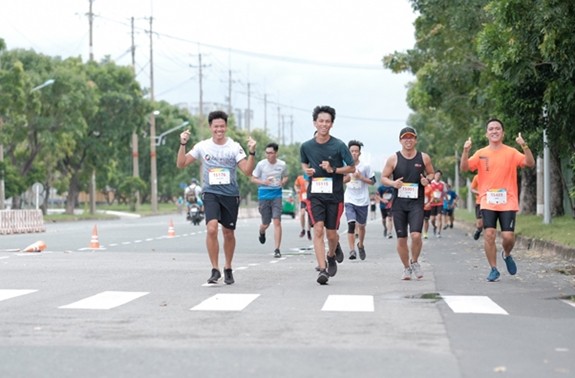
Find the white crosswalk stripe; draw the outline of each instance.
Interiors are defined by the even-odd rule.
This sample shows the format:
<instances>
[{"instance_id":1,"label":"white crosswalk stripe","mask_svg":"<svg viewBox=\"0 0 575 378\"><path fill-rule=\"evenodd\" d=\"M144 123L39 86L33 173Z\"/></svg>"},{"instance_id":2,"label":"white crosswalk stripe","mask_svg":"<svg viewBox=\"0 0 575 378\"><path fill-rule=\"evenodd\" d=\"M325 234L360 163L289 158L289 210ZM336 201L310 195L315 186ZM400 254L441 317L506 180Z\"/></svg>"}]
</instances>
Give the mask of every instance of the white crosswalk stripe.
<instances>
[{"instance_id":1,"label":"white crosswalk stripe","mask_svg":"<svg viewBox=\"0 0 575 378\"><path fill-rule=\"evenodd\" d=\"M3 289L5 290L0 289L0 301L6 300L9 299L28 294L36 292L38 290L19 290Z\"/></svg>"},{"instance_id":2,"label":"white crosswalk stripe","mask_svg":"<svg viewBox=\"0 0 575 378\"><path fill-rule=\"evenodd\" d=\"M324 304L321 310L324 311L355 312L374 312L374 301L372 295L329 295Z\"/></svg>"},{"instance_id":3,"label":"white crosswalk stripe","mask_svg":"<svg viewBox=\"0 0 575 378\"><path fill-rule=\"evenodd\" d=\"M498 305L487 296L441 296L454 313L492 314L509 315L503 308Z\"/></svg>"},{"instance_id":4,"label":"white crosswalk stripe","mask_svg":"<svg viewBox=\"0 0 575 378\"><path fill-rule=\"evenodd\" d=\"M261 295L259 294L217 294L203 301L199 304L190 309L193 311L241 311L253 301Z\"/></svg>"},{"instance_id":5,"label":"white crosswalk stripe","mask_svg":"<svg viewBox=\"0 0 575 378\"><path fill-rule=\"evenodd\" d=\"M106 310L114 308L122 305L148 294L148 292L136 292L114 291L106 291L67 305L61 306L58 308L67 309L83 309Z\"/></svg>"}]
</instances>

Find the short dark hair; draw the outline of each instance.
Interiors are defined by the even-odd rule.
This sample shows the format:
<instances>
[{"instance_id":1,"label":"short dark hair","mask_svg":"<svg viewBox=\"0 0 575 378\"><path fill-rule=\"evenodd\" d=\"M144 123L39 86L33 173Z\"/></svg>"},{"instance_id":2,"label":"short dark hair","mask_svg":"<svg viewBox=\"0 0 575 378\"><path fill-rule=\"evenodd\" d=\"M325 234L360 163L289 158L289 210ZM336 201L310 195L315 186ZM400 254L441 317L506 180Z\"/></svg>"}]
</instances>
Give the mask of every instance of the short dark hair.
<instances>
[{"instance_id":1,"label":"short dark hair","mask_svg":"<svg viewBox=\"0 0 575 378\"><path fill-rule=\"evenodd\" d=\"M502 121L496 118L491 118L486 122L485 127L486 130L488 125L488 124L492 122L496 122L500 124L502 129L504 130L504 126Z\"/></svg>"},{"instance_id":2,"label":"short dark hair","mask_svg":"<svg viewBox=\"0 0 575 378\"><path fill-rule=\"evenodd\" d=\"M227 125L228 116L225 112L220 110L216 110L209 113L208 117L208 121L211 126L213 120L218 119L223 119L226 123Z\"/></svg>"},{"instance_id":3,"label":"short dark hair","mask_svg":"<svg viewBox=\"0 0 575 378\"><path fill-rule=\"evenodd\" d=\"M335 120L336 113L335 109L329 106L316 106L313 111L313 121L317 121L318 115L321 113L327 113L331 115L331 119L333 123Z\"/></svg>"},{"instance_id":4,"label":"short dark hair","mask_svg":"<svg viewBox=\"0 0 575 378\"><path fill-rule=\"evenodd\" d=\"M357 140L350 140L348 143L348 148L350 148L352 146L357 146L361 152L361 150L362 146L363 148L363 143Z\"/></svg>"},{"instance_id":5,"label":"short dark hair","mask_svg":"<svg viewBox=\"0 0 575 378\"><path fill-rule=\"evenodd\" d=\"M266 148L266 149L271 147L276 152L278 151L279 147L279 145L278 144L274 142L271 142L267 144L265 148Z\"/></svg>"},{"instance_id":6,"label":"short dark hair","mask_svg":"<svg viewBox=\"0 0 575 378\"><path fill-rule=\"evenodd\" d=\"M434 172L437 173L438 173L442 175L442 171L439 169L438 169Z\"/></svg>"}]
</instances>

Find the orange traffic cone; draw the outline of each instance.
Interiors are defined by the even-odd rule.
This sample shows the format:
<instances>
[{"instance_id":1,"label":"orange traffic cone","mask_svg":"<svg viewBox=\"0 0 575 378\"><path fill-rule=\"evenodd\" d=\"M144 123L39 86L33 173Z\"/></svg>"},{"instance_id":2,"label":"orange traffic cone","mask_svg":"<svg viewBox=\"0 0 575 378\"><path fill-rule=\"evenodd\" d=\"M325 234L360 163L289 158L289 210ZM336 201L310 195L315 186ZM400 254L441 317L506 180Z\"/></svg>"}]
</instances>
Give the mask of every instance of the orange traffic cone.
<instances>
[{"instance_id":1,"label":"orange traffic cone","mask_svg":"<svg viewBox=\"0 0 575 378\"><path fill-rule=\"evenodd\" d=\"M95 249L99 249L100 247L100 243L99 243L97 227L98 226L94 225L92 232L90 244L90 248Z\"/></svg>"},{"instance_id":2,"label":"orange traffic cone","mask_svg":"<svg viewBox=\"0 0 575 378\"><path fill-rule=\"evenodd\" d=\"M46 245L44 241L38 241L28 246L21 251L23 252L40 252L46 249Z\"/></svg>"},{"instance_id":3,"label":"orange traffic cone","mask_svg":"<svg viewBox=\"0 0 575 378\"><path fill-rule=\"evenodd\" d=\"M170 220L168 231L168 238L172 238L175 237L175 231L174 227L173 222L174 221Z\"/></svg>"}]
</instances>

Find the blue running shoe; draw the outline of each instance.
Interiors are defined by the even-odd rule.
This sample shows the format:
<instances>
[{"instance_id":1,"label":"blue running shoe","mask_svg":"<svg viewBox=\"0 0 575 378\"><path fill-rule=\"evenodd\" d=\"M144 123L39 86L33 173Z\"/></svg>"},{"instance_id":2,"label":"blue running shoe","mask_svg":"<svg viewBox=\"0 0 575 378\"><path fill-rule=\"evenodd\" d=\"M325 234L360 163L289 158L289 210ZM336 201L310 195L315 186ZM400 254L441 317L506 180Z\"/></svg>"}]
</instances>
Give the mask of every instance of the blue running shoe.
<instances>
[{"instance_id":1,"label":"blue running shoe","mask_svg":"<svg viewBox=\"0 0 575 378\"><path fill-rule=\"evenodd\" d=\"M501 252L502 256L502 257L506 265L507 270L510 275L515 275L517 272L517 268L516 264L513 259L511 255L505 257L504 251Z\"/></svg>"},{"instance_id":2,"label":"blue running shoe","mask_svg":"<svg viewBox=\"0 0 575 378\"><path fill-rule=\"evenodd\" d=\"M500 272L494 267L492 267L490 272L487 278L488 281L493 282L498 280L500 276Z\"/></svg>"}]
</instances>

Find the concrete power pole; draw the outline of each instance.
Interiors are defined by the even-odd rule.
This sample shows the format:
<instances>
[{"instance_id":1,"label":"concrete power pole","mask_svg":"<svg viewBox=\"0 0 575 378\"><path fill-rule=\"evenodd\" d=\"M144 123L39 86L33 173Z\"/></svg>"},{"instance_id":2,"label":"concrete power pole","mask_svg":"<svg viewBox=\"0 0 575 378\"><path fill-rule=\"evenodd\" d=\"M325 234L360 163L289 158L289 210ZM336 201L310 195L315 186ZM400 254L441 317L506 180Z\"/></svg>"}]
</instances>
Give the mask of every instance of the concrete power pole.
<instances>
[{"instance_id":1,"label":"concrete power pole","mask_svg":"<svg viewBox=\"0 0 575 378\"><path fill-rule=\"evenodd\" d=\"M94 168L91 175L89 189L89 210L90 214L95 214L96 210L96 169ZM89 11L88 15L89 25L89 60L91 63L94 59L93 48L93 0L89 0Z\"/></svg>"},{"instance_id":2,"label":"concrete power pole","mask_svg":"<svg viewBox=\"0 0 575 378\"><path fill-rule=\"evenodd\" d=\"M209 67L209 65L206 65L202 64L202 54L198 54L198 65L197 67L199 72L198 71L199 81L199 113L200 127L202 127L204 123L204 117L203 110L204 106L203 99L203 68L205 67ZM192 65L190 65L190 67L194 68L197 66ZM231 89L229 89L230 93L230 97L231 95ZM230 100L230 105L231 103L231 98Z\"/></svg>"},{"instance_id":3,"label":"concrete power pole","mask_svg":"<svg viewBox=\"0 0 575 378\"><path fill-rule=\"evenodd\" d=\"M158 199L157 176L156 146L156 139L155 110L150 115L150 151L151 169L150 173L151 183L151 209L152 213L157 213L158 209ZM150 100L153 106L155 101L154 92L153 47L153 16L149 18L150 25Z\"/></svg>"},{"instance_id":4,"label":"concrete power pole","mask_svg":"<svg viewBox=\"0 0 575 378\"><path fill-rule=\"evenodd\" d=\"M132 133L131 139L132 143L132 150L133 172L133 177L138 178L139 176L139 154L138 137L135 128ZM131 51L132 65L132 69L135 76L135 52L134 29L134 17L131 17ZM138 210L141 202L140 193L138 190L136 193L136 210Z\"/></svg>"}]
</instances>

